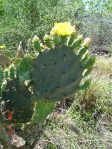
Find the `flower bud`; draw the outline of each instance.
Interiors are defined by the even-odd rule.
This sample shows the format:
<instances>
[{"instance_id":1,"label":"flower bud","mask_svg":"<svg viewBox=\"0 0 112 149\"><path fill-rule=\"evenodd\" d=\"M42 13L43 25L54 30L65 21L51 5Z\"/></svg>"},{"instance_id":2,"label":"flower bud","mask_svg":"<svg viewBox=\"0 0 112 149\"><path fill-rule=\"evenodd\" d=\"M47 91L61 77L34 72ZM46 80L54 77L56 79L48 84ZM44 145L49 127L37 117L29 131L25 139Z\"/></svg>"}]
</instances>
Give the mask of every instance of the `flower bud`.
<instances>
[{"instance_id":1,"label":"flower bud","mask_svg":"<svg viewBox=\"0 0 112 149\"><path fill-rule=\"evenodd\" d=\"M41 50L41 45L39 37L36 35L35 35L32 41L33 43L33 45L36 51L41 52L42 48Z\"/></svg>"},{"instance_id":2,"label":"flower bud","mask_svg":"<svg viewBox=\"0 0 112 149\"><path fill-rule=\"evenodd\" d=\"M91 42L91 38L87 37L89 38L85 38L83 45L83 46L88 48L89 47Z\"/></svg>"}]
</instances>

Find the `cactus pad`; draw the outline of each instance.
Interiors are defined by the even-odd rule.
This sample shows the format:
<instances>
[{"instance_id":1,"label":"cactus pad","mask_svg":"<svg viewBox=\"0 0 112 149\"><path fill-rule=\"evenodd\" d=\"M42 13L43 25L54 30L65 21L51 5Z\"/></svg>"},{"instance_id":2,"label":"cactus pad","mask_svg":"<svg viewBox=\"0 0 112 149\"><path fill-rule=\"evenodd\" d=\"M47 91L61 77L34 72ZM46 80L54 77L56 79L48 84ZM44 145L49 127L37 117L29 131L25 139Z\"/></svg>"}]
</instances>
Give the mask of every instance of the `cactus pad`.
<instances>
[{"instance_id":1,"label":"cactus pad","mask_svg":"<svg viewBox=\"0 0 112 149\"><path fill-rule=\"evenodd\" d=\"M33 69L31 75L33 83L34 95L39 98L42 99L60 100L74 93L75 90L77 90L82 79L83 68L82 67L81 60L80 56L76 55L74 51L69 47L65 46L60 46L56 47L53 47L55 48L49 50L49 49L44 51L38 55L34 62L33 67Z\"/></svg>"},{"instance_id":2,"label":"cactus pad","mask_svg":"<svg viewBox=\"0 0 112 149\"><path fill-rule=\"evenodd\" d=\"M5 103L4 106L5 104L4 110L6 111L8 110L13 112L13 120L14 122L18 121L16 122L21 122L26 123L24 122L29 122L32 117L33 113L33 107L34 103L33 105L31 98L31 93L26 86L21 86L18 80L16 79L12 80L8 80L5 90L2 93L2 101L3 99Z\"/></svg>"}]
</instances>

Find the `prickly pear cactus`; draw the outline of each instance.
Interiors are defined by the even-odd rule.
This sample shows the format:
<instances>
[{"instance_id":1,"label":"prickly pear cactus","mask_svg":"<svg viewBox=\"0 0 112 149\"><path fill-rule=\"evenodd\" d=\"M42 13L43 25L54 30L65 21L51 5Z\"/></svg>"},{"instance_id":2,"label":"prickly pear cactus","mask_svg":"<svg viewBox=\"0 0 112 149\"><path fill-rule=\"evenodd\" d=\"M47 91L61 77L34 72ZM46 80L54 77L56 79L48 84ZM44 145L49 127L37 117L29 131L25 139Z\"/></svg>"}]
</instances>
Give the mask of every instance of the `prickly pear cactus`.
<instances>
[{"instance_id":1,"label":"prickly pear cactus","mask_svg":"<svg viewBox=\"0 0 112 149\"><path fill-rule=\"evenodd\" d=\"M46 99L54 99L59 100L73 93L74 91L74 90L78 89L80 83L82 79L83 68L82 67L81 58L75 54L71 48L67 46L60 46L58 47L54 47L54 48L47 51L44 51L40 54L39 54L34 63L32 74L32 78L34 86L34 91L35 95L39 98Z\"/></svg>"},{"instance_id":2,"label":"prickly pear cactus","mask_svg":"<svg viewBox=\"0 0 112 149\"><path fill-rule=\"evenodd\" d=\"M35 55L31 56L32 55L26 55L22 58L18 59L17 57L12 64L0 72L1 79L0 84L1 82L1 92L2 100L4 101L5 109L11 110L13 113L13 120L20 122L26 122L30 121L31 117L40 121L44 120L48 114L52 111L55 105L55 101L62 100L68 96L72 95L75 91L79 89L83 89L87 88L90 83L87 76L90 72L95 61L94 57L91 57L88 51L88 48L90 44L90 37L83 40L83 36L78 34L74 27L70 23L64 22L66 23L56 23L52 29L49 35L44 35L43 42L36 36L34 37L33 42L34 47ZM34 104L35 101L38 104ZM27 116L24 115L29 115Z\"/></svg>"},{"instance_id":3,"label":"prickly pear cactus","mask_svg":"<svg viewBox=\"0 0 112 149\"><path fill-rule=\"evenodd\" d=\"M39 52L39 53L35 60L33 64L33 68L31 74L32 82L33 84L34 98L42 99L55 100L61 100L68 96L72 95L77 89L87 87L85 86L89 85L89 80L86 80L84 84L81 85L82 82L92 69L95 59L90 56L88 52L88 48L90 43L90 38L85 38L87 39L83 41L83 37L81 36L76 36L76 31L74 27L69 23L64 22L66 23L57 23L52 30L50 35L45 35L44 40L44 51L41 47L42 44L39 38L35 36L34 41L33 39L35 49Z\"/></svg>"},{"instance_id":4,"label":"prickly pear cactus","mask_svg":"<svg viewBox=\"0 0 112 149\"><path fill-rule=\"evenodd\" d=\"M34 110L34 104L31 99L31 93L25 85L21 85L19 81L20 80L14 79L12 80L8 80L5 89L2 93L2 99L4 102L5 108L4 106L4 111L10 111L14 114L13 115L12 122L25 123L30 121L32 117ZM8 113L6 112L6 118Z\"/></svg>"},{"instance_id":5,"label":"prickly pear cactus","mask_svg":"<svg viewBox=\"0 0 112 149\"><path fill-rule=\"evenodd\" d=\"M0 81L1 99L2 111L4 111L5 115L4 115L7 120L8 115L8 111L12 113L12 122L25 123L30 121L34 112L34 104L31 98L31 96L32 94L27 85L25 85L25 81L30 81L27 79L30 79L30 72L32 65L32 57L28 55L21 59L16 58L11 65L3 69L2 67L0 70Z\"/></svg>"},{"instance_id":6,"label":"prickly pear cactus","mask_svg":"<svg viewBox=\"0 0 112 149\"><path fill-rule=\"evenodd\" d=\"M15 122L20 123L35 122L39 123L43 123L48 115L48 114L52 112L55 106L55 101L62 100L68 96L71 96L76 90L80 89L84 89L89 86L90 82L88 75L91 71L94 63L96 59L90 55L88 50L90 43L90 38L83 39L83 35L78 35L77 31L75 30L75 26L72 26L68 21L63 23L56 23L52 29L49 35L45 35L42 42L36 35L33 40L34 50L31 55L25 55L21 58L16 58L11 61L7 67L0 67L0 108L2 107L1 111L3 111L2 116L0 114L0 118L4 117L7 118L7 110L11 115L10 120L11 123ZM6 135L6 138L5 142L9 143L8 142L6 133L2 131L2 134ZM33 144L35 144L35 137ZM40 136L39 132L36 133Z\"/></svg>"}]
</instances>

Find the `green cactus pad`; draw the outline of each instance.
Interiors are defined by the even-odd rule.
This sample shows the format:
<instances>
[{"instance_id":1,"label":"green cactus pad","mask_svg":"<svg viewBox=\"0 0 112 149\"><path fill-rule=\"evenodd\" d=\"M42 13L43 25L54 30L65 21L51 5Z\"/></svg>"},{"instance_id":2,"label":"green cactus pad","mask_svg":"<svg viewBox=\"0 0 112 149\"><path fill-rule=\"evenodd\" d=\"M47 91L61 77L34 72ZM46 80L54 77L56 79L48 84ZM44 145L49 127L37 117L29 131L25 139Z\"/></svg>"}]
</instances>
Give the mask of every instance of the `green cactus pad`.
<instances>
[{"instance_id":1,"label":"green cactus pad","mask_svg":"<svg viewBox=\"0 0 112 149\"><path fill-rule=\"evenodd\" d=\"M39 100L36 105L35 112L34 112L32 121L35 122L37 122L44 121L49 114L54 110L55 106L55 102L48 101L44 100Z\"/></svg>"},{"instance_id":2,"label":"green cactus pad","mask_svg":"<svg viewBox=\"0 0 112 149\"><path fill-rule=\"evenodd\" d=\"M69 47L65 46L57 46L59 47L55 47L52 49L43 51L42 53L38 55L34 62L33 67L31 74L33 85L34 96L39 97L37 98L41 99L61 100L68 96L74 93L75 90L77 90L82 79L83 70L80 56L76 55L73 50Z\"/></svg>"},{"instance_id":3,"label":"green cactus pad","mask_svg":"<svg viewBox=\"0 0 112 149\"><path fill-rule=\"evenodd\" d=\"M8 80L7 83L5 90L2 93L2 99L4 102L4 110L6 111L8 110L13 112L13 120L11 121L16 122L24 123L29 122L32 117L34 110L33 112L34 104L32 102L31 97L31 93L26 86L21 86L18 80L16 79L12 80Z\"/></svg>"},{"instance_id":4,"label":"green cactus pad","mask_svg":"<svg viewBox=\"0 0 112 149\"><path fill-rule=\"evenodd\" d=\"M31 56L28 55L26 56L22 59L19 60L18 58L16 62L15 61L16 65L16 77L19 78L19 79L22 85L22 82L23 84L25 80L29 80L30 78L30 77L29 73L32 67L33 59Z\"/></svg>"}]
</instances>

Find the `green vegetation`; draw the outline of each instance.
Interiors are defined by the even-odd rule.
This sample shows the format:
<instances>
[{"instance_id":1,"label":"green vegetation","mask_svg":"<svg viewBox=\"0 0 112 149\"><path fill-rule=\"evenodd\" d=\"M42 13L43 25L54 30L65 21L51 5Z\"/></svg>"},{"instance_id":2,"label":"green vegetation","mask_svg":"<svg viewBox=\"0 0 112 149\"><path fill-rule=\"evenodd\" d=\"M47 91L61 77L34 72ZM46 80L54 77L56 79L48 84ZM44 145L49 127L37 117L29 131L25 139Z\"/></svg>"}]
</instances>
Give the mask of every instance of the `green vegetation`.
<instances>
[{"instance_id":1,"label":"green vegetation","mask_svg":"<svg viewBox=\"0 0 112 149\"><path fill-rule=\"evenodd\" d=\"M112 42L112 0L106 0L41 0L0 0L0 148L7 149L32 149L36 148L43 149L112 149Z\"/></svg>"},{"instance_id":2,"label":"green vegetation","mask_svg":"<svg viewBox=\"0 0 112 149\"><path fill-rule=\"evenodd\" d=\"M65 2L64 0L56 0L58 1L52 0L38 0L40 1L32 0L23 0L22 2L17 0L13 1L7 0L0 0L0 6L1 10L0 17L3 19L0 23L0 36L2 37L0 40L1 43L5 43L8 49L14 52L17 48L19 44L20 41L23 41L23 49L26 50L26 48L31 48L29 47L28 46L29 38L33 38L34 34L38 34L39 37L41 37L50 31L51 27L53 26L55 22L70 21L74 23L75 21L75 15L74 15L79 7L83 7L83 5L82 0L78 0L78 1L73 0L69 2Z\"/></svg>"}]
</instances>

